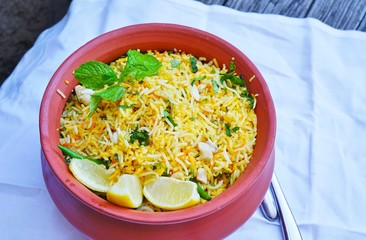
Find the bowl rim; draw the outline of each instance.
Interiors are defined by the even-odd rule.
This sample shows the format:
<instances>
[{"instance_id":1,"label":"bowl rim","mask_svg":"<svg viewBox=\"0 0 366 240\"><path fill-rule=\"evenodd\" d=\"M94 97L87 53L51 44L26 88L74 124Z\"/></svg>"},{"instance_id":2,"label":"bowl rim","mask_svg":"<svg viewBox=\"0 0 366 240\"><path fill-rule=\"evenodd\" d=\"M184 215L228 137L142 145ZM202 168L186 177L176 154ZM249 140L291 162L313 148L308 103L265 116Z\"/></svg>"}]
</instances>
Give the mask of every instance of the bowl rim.
<instances>
[{"instance_id":1,"label":"bowl rim","mask_svg":"<svg viewBox=\"0 0 366 240\"><path fill-rule=\"evenodd\" d=\"M246 192L255 181L263 170L272 153L274 146L276 131L276 120L274 104L267 85L262 75L252 61L243 53L237 48L225 40L208 32L198 29L178 24L164 23L145 23L127 26L107 32L96 37L86 43L75 51L58 67L47 86L41 102L39 121L41 144L42 150L46 160L55 176L72 195L88 206L98 211L118 219L122 219L126 221L147 224L171 224L193 220L214 213L230 204ZM157 213L143 212L125 208L115 205L99 197L90 198L96 195L72 177L65 180L64 172L60 170L55 162L55 156L58 158L64 157L61 152L56 146L51 146L49 140L50 130L47 128L48 124L48 112L51 108L50 103L57 86L57 81L62 81L61 77L63 73L63 69L67 68L73 62L77 61L79 55L91 50L97 46L106 42L111 38L125 34L136 34L147 30L151 32L158 31L178 32L182 34L190 34L207 39L213 40L216 44L223 45L229 50L237 53L246 63L252 70L256 76L256 81L259 81L266 99L267 105L268 116L270 120L270 125L268 129L268 138L264 149L258 161L258 166L248 173L246 179L240 177L235 181L233 185L227 189L217 197L203 204L184 209ZM240 188L232 186L239 185L243 185ZM69 187L71 183L74 187Z\"/></svg>"}]
</instances>

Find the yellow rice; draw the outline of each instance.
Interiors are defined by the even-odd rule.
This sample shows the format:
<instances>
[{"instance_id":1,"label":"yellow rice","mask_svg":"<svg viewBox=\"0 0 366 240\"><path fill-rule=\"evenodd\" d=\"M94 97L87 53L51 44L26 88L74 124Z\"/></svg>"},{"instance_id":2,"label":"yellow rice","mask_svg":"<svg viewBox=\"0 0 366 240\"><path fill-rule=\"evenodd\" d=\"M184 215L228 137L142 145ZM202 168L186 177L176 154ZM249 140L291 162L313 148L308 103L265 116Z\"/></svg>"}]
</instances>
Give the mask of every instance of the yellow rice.
<instances>
[{"instance_id":1,"label":"yellow rice","mask_svg":"<svg viewBox=\"0 0 366 240\"><path fill-rule=\"evenodd\" d=\"M126 95L118 102L102 100L96 112L89 118L89 106L85 106L79 102L75 94L71 96L65 107L61 120L60 137L61 144L85 156L110 161L110 168L114 173L111 180L112 184L122 173L133 173L140 177L143 185L160 175L177 176L183 180L195 179L199 168L206 169L208 184L198 182L213 198L230 186L243 172L250 160L256 140L257 124L256 116L248 101L240 96L241 86L229 86L225 83L220 83L220 75L229 72L224 65L220 70L215 59L206 62L204 57L197 61L198 72L192 73L189 60L192 55L176 51L172 52L149 51L148 53L155 56L163 64L156 76L147 77L140 81L121 83L126 89ZM213 156L213 161L200 160L199 142L212 141L219 149ZM149 134L150 142L149 146L141 146L136 140L133 144L129 142L130 133L137 128L141 130L146 130ZM125 65L127 58L123 57L110 64L118 75ZM198 90L200 99L196 100L192 94L192 79L204 77L204 80L198 80L193 83ZM164 110L170 107L171 115L177 125L175 128L164 116ZM225 134L225 123L233 127L239 127L238 131L232 133L230 137ZM178 67L172 67L172 59L180 63ZM212 82L214 80L219 88L214 90ZM122 105L131 107L121 109Z\"/></svg>"}]
</instances>

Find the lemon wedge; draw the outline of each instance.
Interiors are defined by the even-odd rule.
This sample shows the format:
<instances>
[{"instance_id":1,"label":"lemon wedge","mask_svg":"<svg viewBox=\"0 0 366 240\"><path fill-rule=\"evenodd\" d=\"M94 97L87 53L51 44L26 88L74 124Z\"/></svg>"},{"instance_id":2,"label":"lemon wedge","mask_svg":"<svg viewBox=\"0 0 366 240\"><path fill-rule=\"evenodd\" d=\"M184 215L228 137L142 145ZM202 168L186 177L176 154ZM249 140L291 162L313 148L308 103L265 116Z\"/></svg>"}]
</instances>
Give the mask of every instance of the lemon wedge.
<instances>
[{"instance_id":1,"label":"lemon wedge","mask_svg":"<svg viewBox=\"0 0 366 240\"><path fill-rule=\"evenodd\" d=\"M181 209L193 206L200 202L200 196L197 190L197 186L194 182L179 180L174 178L166 177L159 177L157 180L144 186L143 193L147 200L152 204L163 209L168 210L174 210Z\"/></svg>"},{"instance_id":2,"label":"lemon wedge","mask_svg":"<svg viewBox=\"0 0 366 240\"><path fill-rule=\"evenodd\" d=\"M110 187L110 182L109 178L111 174L103 165L99 165L91 161L84 159L80 159L72 158L69 164L69 168L72 173L77 180L90 189L99 192L107 192Z\"/></svg>"},{"instance_id":3,"label":"lemon wedge","mask_svg":"<svg viewBox=\"0 0 366 240\"><path fill-rule=\"evenodd\" d=\"M141 183L139 179L136 175L130 174L124 174L119 177L117 182L113 184L109 191L107 191L106 195L108 200L120 206L131 208L136 208L141 205L143 200L142 187Z\"/></svg>"}]
</instances>

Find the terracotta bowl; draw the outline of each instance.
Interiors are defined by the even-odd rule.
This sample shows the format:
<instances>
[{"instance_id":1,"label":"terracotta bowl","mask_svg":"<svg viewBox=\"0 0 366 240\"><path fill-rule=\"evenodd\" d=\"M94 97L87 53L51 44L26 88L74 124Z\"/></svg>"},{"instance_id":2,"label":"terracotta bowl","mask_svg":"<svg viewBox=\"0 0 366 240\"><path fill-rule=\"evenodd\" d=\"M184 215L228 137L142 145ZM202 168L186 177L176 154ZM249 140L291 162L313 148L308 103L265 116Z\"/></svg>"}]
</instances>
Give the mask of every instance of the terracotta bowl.
<instances>
[{"instance_id":1,"label":"terracotta bowl","mask_svg":"<svg viewBox=\"0 0 366 240\"><path fill-rule=\"evenodd\" d=\"M274 167L274 147L276 122L274 105L266 83L259 71L251 61L239 50L227 42L209 33L189 27L171 24L142 24L122 28L104 34L92 40L70 55L57 70L50 81L46 89L42 100L40 112L40 131L42 151L42 166L45 183L54 202L64 216L79 230L87 236L96 239L207 239L217 239L226 237L247 221L259 206L270 183ZM234 56L238 72L244 75L246 80L255 74L255 80L246 84L252 93L258 93L256 109L258 120L258 134L253 156L250 163L244 172L234 184L216 198L204 204L181 210L160 213L142 212L117 206L99 197L89 190L75 179L65 163L63 155L57 146L59 142L59 122L66 100L55 91L60 90L68 97L77 82L72 73L81 63L91 60L97 60L109 63L125 53L130 49L151 50L166 50L179 49L197 56L204 56L208 59L216 58L220 66L225 63L227 67ZM66 85L65 80L71 82Z\"/></svg>"}]
</instances>

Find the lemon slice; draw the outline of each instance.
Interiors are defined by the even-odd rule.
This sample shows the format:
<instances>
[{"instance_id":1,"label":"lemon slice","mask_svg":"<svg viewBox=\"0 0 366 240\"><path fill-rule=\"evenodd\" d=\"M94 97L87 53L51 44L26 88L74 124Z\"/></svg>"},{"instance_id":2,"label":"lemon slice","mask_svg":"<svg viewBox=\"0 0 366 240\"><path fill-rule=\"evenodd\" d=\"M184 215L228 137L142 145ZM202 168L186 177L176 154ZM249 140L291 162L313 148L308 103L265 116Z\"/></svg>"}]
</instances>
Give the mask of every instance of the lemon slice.
<instances>
[{"instance_id":1,"label":"lemon slice","mask_svg":"<svg viewBox=\"0 0 366 240\"><path fill-rule=\"evenodd\" d=\"M188 181L184 181L172 178L166 177L160 177L155 181L143 187L143 193L147 200L152 204L163 209L168 210L175 210L190 207L195 205L200 202L200 196L197 190L197 185L193 182Z\"/></svg>"},{"instance_id":2,"label":"lemon slice","mask_svg":"<svg viewBox=\"0 0 366 240\"><path fill-rule=\"evenodd\" d=\"M118 181L114 184L112 186L106 195L109 201L121 206L131 208L135 208L139 207L142 203L143 198L141 182L137 176L132 174L124 174L119 177Z\"/></svg>"},{"instance_id":3,"label":"lemon slice","mask_svg":"<svg viewBox=\"0 0 366 240\"><path fill-rule=\"evenodd\" d=\"M84 159L78 159L74 158L70 160L69 169L73 174L76 179L84 185L90 189L99 192L107 192L110 187L110 182L109 178L111 174L103 165L99 165L91 161Z\"/></svg>"}]
</instances>

